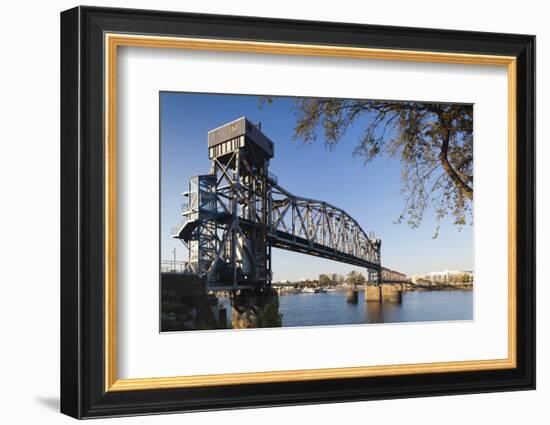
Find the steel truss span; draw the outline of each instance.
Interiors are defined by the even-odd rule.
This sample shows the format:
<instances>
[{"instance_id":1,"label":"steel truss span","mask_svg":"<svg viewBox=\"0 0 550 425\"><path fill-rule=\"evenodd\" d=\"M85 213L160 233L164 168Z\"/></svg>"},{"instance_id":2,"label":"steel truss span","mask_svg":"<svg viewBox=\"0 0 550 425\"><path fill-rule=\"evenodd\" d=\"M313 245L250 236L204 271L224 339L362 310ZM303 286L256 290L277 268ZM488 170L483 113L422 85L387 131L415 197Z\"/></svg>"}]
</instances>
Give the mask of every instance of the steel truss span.
<instances>
[{"instance_id":1,"label":"steel truss span","mask_svg":"<svg viewBox=\"0 0 550 425\"><path fill-rule=\"evenodd\" d=\"M270 217L268 239L271 246L317 256L370 269L378 269L380 265L380 256L381 240L375 238L371 233L370 238L353 217L341 209L326 202L302 197L294 196L273 181L270 185Z\"/></svg>"}]
</instances>

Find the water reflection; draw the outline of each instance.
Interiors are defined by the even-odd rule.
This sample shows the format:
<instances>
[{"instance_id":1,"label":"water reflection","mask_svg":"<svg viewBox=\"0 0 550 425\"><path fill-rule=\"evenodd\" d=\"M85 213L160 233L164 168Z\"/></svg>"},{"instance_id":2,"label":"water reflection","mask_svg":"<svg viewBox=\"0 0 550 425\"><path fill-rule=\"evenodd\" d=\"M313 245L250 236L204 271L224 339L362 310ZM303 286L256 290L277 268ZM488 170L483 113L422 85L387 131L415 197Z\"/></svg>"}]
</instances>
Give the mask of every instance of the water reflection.
<instances>
[{"instance_id":1,"label":"water reflection","mask_svg":"<svg viewBox=\"0 0 550 425\"><path fill-rule=\"evenodd\" d=\"M298 326L352 324L371 323L386 323L455 320L473 320L473 291L452 290L446 291L404 292L401 303L395 303L365 302L363 290L359 292L359 299L357 304L350 304L346 302L346 293L336 292L324 294L305 294L280 296L280 310L283 316L283 326Z\"/></svg>"}]
</instances>

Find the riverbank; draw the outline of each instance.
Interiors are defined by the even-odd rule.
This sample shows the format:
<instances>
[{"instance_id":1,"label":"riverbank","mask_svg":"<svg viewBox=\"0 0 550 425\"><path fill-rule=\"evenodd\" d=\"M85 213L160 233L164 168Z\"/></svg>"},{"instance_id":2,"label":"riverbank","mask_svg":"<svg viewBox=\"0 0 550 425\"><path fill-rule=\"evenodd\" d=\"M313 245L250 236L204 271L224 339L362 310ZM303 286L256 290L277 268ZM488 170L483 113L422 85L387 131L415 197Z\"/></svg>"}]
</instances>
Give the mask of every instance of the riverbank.
<instances>
[{"instance_id":1,"label":"riverbank","mask_svg":"<svg viewBox=\"0 0 550 425\"><path fill-rule=\"evenodd\" d=\"M365 289L367 285L358 285L354 287L347 285L338 285L336 286L325 286L283 287L275 288L279 295L306 294L340 292L345 292L354 289L361 291ZM468 283L466 284L445 284L423 285L402 284L402 290L410 292L419 291L469 291L473 290L473 283Z\"/></svg>"},{"instance_id":2,"label":"riverbank","mask_svg":"<svg viewBox=\"0 0 550 425\"><path fill-rule=\"evenodd\" d=\"M443 291L456 290L469 291L473 290L473 283L467 283L465 284L448 284L426 285L416 285L412 286L412 289L408 289L414 291Z\"/></svg>"}]
</instances>

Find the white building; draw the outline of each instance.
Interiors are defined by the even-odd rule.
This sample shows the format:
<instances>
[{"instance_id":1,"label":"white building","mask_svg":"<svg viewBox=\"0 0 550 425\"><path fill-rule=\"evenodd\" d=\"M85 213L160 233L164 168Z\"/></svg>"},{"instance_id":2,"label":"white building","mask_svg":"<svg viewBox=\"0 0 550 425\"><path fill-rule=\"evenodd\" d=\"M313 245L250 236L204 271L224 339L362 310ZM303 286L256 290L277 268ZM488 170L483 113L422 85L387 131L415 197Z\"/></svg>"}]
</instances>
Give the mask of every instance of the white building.
<instances>
[{"instance_id":1,"label":"white building","mask_svg":"<svg viewBox=\"0 0 550 425\"><path fill-rule=\"evenodd\" d=\"M426 274L418 275L411 275L411 281L415 284L440 284L453 285L473 283L473 272L466 270L460 270L458 271L440 271L430 272Z\"/></svg>"}]
</instances>

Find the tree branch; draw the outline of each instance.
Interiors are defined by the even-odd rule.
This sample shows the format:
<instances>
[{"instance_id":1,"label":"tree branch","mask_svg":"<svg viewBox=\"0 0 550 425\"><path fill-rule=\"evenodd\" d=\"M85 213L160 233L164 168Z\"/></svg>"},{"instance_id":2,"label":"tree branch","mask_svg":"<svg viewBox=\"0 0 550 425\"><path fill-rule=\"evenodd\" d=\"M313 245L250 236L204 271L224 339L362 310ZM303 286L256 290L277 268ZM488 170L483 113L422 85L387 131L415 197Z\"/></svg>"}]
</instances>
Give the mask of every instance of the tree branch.
<instances>
[{"instance_id":1,"label":"tree branch","mask_svg":"<svg viewBox=\"0 0 550 425\"><path fill-rule=\"evenodd\" d=\"M445 134L443 138L439 158L442 165L445 171L460 190L469 200L473 200L473 189L464 182L449 161L448 156L448 152L450 137L450 131L447 127L445 130Z\"/></svg>"}]
</instances>

